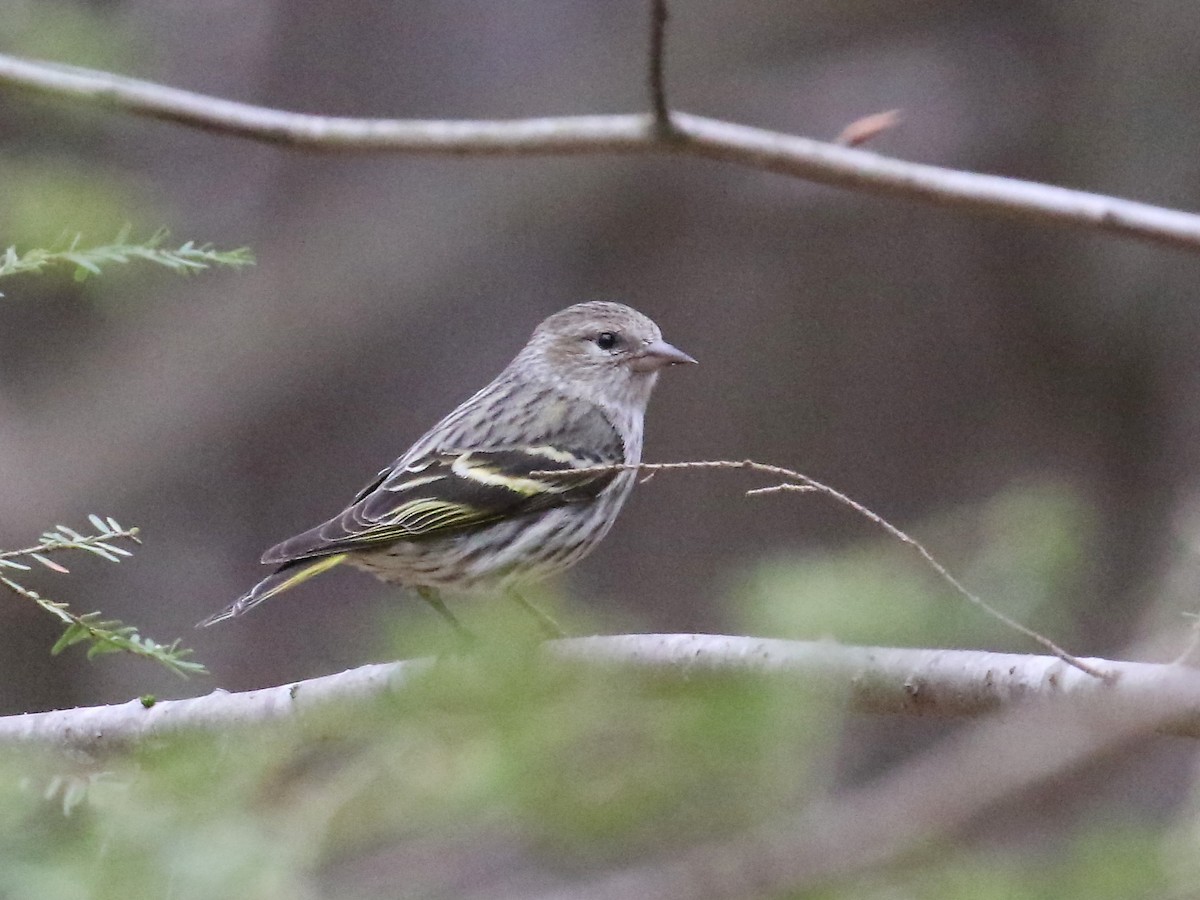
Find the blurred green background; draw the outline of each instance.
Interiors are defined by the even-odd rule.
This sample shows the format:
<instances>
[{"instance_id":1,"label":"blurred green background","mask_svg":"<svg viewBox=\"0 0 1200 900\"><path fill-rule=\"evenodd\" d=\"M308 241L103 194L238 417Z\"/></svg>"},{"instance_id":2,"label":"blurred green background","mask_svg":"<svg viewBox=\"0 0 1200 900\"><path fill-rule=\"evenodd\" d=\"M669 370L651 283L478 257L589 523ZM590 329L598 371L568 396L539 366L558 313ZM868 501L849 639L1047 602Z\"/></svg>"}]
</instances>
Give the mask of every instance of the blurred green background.
<instances>
[{"instance_id":1,"label":"blurred green background","mask_svg":"<svg viewBox=\"0 0 1200 900\"><path fill-rule=\"evenodd\" d=\"M101 513L142 528L146 547L121 567L82 560L70 579L44 572L30 585L83 611L99 607L164 640L182 634L214 675L184 683L138 660L48 657L56 624L17 599L1 602L0 707L4 713L269 685L445 646L428 610L357 573L331 574L228 625L196 634L190 626L256 581L261 549L337 511L367 478L504 365L543 316L582 298L621 298L649 314L702 366L664 377L648 414L648 460L750 458L800 469L840 489L916 535L976 593L1080 654L1118 654L1133 641L1164 633L1163 659L1181 649L1197 582L1200 361L1195 256L1021 222L984 219L693 160L617 158L463 160L305 154L218 136L0 89L0 246L49 246L77 233L99 244L123 227L255 250L257 268L190 279L134 266L79 283L52 275L5 280L0 345L0 547L24 546L47 526ZM535 675L500 660L504 703L470 680L396 702L370 727L349 716L348 750L313 748L310 727L150 751L120 763L72 816L8 783L0 896L127 896L140 878L168 896L327 896L381 895L414 856L487 832L482 858L495 864L527 852L592 866L736 828L831 786L855 784L936 740L946 725L840 718L827 704L787 706L765 684L524 683ZM679 109L826 139L860 116L901 107L904 123L871 145L886 154L1193 208L1200 193L1194 90L1200 71L1200 7L1161 3L675 2L670 28L669 89ZM621 112L644 108L645 3L376 3L3 0L0 51L86 65L270 107L343 115L434 118ZM877 644L1035 650L950 594L911 553L847 510L816 496L741 497L756 482L739 473L662 473L640 488L604 546L544 598L580 631L720 631ZM1190 743L1151 740L1015 802L955 851L846 889L856 896L1156 896L1098 885L1167 885L1194 771ZM577 762L590 728L610 737L620 765ZM441 702L464 709L448 733L429 723ZM465 603L462 618L488 624L496 611ZM110 863L101 882L88 866L98 853ZM594 816L580 812L598 795L612 802ZM148 811L147 795L184 799Z\"/></svg>"}]
</instances>

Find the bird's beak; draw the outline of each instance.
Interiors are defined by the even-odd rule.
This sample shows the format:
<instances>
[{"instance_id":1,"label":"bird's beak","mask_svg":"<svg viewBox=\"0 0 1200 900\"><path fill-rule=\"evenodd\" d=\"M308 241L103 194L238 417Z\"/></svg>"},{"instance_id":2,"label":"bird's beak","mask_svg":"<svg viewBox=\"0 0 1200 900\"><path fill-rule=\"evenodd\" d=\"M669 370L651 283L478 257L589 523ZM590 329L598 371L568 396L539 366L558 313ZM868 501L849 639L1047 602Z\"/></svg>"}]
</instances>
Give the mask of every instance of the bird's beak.
<instances>
[{"instance_id":1,"label":"bird's beak","mask_svg":"<svg viewBox=\"0 0 1200 900\"><path fill-rule=\"evenodd\" d=\"M630 365L633 370L640 373L654 372L667 366L698 363L695 359L672 345L660 339L648 344L632 357Z\"/></svg>"}]
</instances>

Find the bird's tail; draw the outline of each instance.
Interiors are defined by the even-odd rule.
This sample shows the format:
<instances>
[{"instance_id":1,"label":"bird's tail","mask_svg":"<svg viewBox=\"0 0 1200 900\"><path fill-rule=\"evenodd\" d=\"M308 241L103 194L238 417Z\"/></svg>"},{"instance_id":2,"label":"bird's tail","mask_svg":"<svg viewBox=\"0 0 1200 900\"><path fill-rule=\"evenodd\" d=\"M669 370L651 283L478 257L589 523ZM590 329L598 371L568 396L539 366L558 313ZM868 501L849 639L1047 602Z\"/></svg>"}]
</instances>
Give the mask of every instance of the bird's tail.
<instances>
[{"instance_id":1,"label":"bird's tail","mask_svg":"<svg viewBox=\"0 0 1200 900\"><path fill-rule=\"evenodd\" d=\"M226 608L198 623L197 627L207 627L242 614L260 603L305 581L341 563L346 557L345 552L316 558L293 561L285 564L274 573L261 581L248 592L240 597Z\"/></svg>"}]
</instances>

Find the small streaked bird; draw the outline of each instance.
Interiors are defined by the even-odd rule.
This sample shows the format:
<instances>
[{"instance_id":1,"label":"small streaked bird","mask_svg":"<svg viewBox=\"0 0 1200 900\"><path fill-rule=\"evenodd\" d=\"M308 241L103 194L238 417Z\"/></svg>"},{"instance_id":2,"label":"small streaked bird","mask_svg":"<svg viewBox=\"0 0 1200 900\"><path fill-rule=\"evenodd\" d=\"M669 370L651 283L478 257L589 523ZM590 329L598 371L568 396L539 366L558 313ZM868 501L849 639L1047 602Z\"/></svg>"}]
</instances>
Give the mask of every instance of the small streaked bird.
<instances>
[{"instance_id":1,"label":"small streaked bird","mask_svg":"<svg viewBox=\"0 0 1200 900\"><path fill-rule=\"evenodd\" d=\"M641 462L644 413L660 368L696 361L662 339L659 327L643 314L619 303L586 301L547 317L536 329L526 345L496 379L450 413L357 494L339 515L264 552L262 562L278 569L222 611L199 623L204 627L237 616L264 601L342 563L369 571L387 582L412 588L460 632L465 631L441 600L440 592L486 588L506 593L535 616L548 635L561 633L549 618L524 601L516 590L520 583L558 573L584 558L608 532L634 484L637 470L602 467Z\"/></svg>"}]
</instances>

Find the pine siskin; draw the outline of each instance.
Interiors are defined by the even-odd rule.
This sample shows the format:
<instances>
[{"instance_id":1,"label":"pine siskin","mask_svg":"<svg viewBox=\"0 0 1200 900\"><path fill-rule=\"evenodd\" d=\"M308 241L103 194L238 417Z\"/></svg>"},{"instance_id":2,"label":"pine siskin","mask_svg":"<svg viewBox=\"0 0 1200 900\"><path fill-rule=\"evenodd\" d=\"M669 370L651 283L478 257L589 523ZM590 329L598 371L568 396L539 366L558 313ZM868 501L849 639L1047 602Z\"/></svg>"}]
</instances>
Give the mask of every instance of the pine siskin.
<instances>
[{"instance_id":1,"label":"pine siskin","mask_svg":"<svg viewBox=\"0 0 1200 900\"><path fill-rule=\"evenodd\" d=\"M262 562L280 567L224 610L199 623L203 626L226 620L343 562L371 572L384 581L413 588L458 630L463 629L441 601L438 591L498 587L538 617L550 634L557 626L515 594L514 584L560 572L584 558L608 532L634 484L636 470L585 471L608 464L638 464L641 457L644 414L659 368L696 361L664 340L656 323L627 306L609 302L584 302L544 319L523 349L495 380L449 414L357 494L341 514L264 552Z\"/></svg>"}]
</instances>

